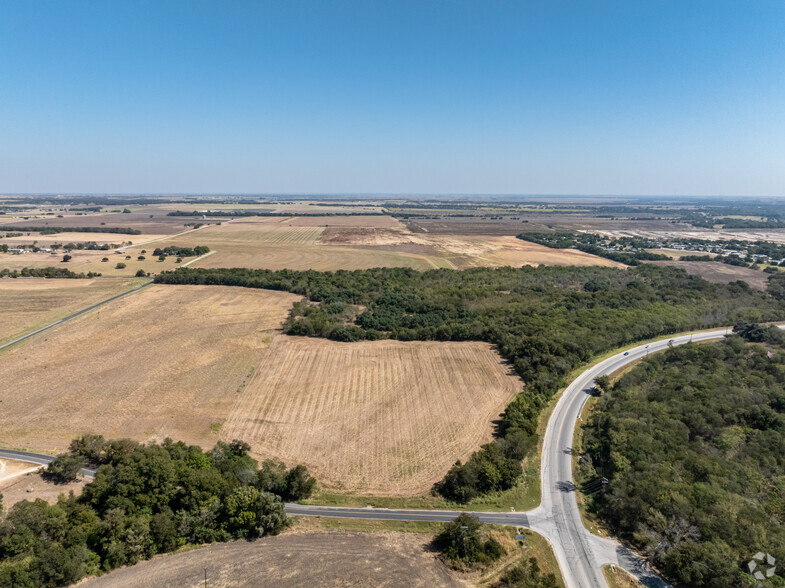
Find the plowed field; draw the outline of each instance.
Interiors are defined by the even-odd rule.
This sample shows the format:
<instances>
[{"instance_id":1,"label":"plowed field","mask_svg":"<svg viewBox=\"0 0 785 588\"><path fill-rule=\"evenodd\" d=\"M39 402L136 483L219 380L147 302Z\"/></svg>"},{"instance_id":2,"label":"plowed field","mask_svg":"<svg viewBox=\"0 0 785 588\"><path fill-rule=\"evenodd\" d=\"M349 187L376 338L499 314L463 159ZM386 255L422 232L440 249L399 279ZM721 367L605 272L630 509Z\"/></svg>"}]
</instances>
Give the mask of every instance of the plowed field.
<instances>
[{"instance_id":1,"label":"plowed field","mask_svg":"<svg viewBox=\"0 0 785 588\"><path fill-rule=\"evenodd\" d=\"M50 452L64 449L73 437L89 431L113 438L128 437L141 441L162 439L166 436L209 447L218 439L215 430L229 413L242 387L297 297L287 293L216 286L173 286L155 285L115 301L5 350L0 363L0 445Z\"/></svg>"},{"instance_id":2,"label":"plowed field","mask_svg":"<svg viewBox=\"0 0 785 588\"><path fill-rule=\"evenodd\" d=\"M378 495L406 495L426 492L457 459L464 460L492 435L492 422L523 386L489 345L477 342L406 342L388 341L349 343L280 336L272 341L253 377L232 410L221 434L227 440L238 438L250 443L257 458L275 457L290 463L304 463L316 473L322 487Z\"/></svg>"}]
</instances>

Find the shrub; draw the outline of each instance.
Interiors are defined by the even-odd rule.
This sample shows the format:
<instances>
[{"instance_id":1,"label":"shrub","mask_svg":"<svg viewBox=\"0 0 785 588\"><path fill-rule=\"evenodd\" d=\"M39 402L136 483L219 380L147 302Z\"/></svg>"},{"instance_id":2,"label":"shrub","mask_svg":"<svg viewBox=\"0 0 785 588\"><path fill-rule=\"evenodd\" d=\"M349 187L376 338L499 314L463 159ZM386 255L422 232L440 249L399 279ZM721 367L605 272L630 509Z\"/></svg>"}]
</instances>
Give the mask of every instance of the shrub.
<instances>
[{"instance_id":1,"label":"shrub","mask_svg":"<svg viewBox=\"0 0 785 588\"><path fill-rule=\"evenodd\" d=\"M142 269L138 269L135 275L137 277L145 277L146 275L145 271Z\"/></svg>"},{"instance_id":2,"label":"shrub","mask_svg":"<svg viewBox=\"0 0 785 588\"><path fill-rule=\"evenodd\" d=\"M116 264L115 269L122 269L126 268L126 264L122 262L120 262Z\"/></svg>"}]
</instances>

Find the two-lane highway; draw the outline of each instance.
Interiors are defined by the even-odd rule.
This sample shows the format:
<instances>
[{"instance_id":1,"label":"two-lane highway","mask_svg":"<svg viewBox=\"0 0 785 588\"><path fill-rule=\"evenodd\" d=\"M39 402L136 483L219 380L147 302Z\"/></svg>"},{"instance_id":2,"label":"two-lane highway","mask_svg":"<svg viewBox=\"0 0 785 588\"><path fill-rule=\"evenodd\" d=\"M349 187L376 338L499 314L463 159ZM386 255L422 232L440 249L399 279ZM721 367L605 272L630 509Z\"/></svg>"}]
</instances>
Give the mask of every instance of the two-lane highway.
<instances>
[{"instance_id":1,"label":"two-lane highway","mask_svg":"<svg viewBox=\"0 0 785 588\"><path fill-rule=\"evenodd\" d=\"M617 354L584 371L564 390L549 420L543 442L541 469L542 502L539 507L528 513L532 528L547 537L552 544L568 587L607 587L600 566L607 564L618 565L633 574L648 586L667 586L642 560L613 540L594 536L584 527L578 507L572 469L574 429L584 406L591 395L596 377L610 374L650 353L687 343L717 339L725 336L728 331L724 329L666 338L639 346Z\"/></svg>"}]
</instances>

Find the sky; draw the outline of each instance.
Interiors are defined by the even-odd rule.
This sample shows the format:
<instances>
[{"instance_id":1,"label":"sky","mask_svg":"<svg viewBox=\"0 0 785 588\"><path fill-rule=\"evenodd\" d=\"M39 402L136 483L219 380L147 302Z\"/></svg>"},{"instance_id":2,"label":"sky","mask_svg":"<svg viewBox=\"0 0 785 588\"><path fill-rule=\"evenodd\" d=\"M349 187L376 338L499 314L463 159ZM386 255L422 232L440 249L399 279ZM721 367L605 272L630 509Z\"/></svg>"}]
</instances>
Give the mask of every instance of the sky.
<instances>
[{"instance_id":1,"label":"sky","mask_svg":"<svg viewBox=\"0 0 785 588\"><path fill-rule=\"evenodd\" d=\"M460 0L325 1L159 0L48 1L0 0L0 193L491 194L714 195L785 196L785 0L544 0L540 1Z\"/></svg>"}]
</instances>

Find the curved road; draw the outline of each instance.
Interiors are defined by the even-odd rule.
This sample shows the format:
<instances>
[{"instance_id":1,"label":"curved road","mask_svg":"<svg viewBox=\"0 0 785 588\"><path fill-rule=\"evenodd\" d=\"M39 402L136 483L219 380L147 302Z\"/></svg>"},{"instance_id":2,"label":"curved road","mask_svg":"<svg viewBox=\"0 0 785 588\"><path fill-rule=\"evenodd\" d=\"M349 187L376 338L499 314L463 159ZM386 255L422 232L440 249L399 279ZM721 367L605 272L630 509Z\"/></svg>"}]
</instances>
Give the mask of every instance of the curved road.
<instances>
[{"instance_id":1,"label":"curved road","mask_svg":"<svg viewBox=\"0 0 785 588\"><path fill-rule=\"evenodd\" d=\"M572 471L572 445L575 425L587 400L591 396L594 380L601 375L610 374L652 352L665 350L668 346L722 338L728 333L728 328L667 338L635 347L610 357L583 372L564 390L549 420L543 442L541 469L542 500L540 506L528 512L475 512L482 522L512 525L529 528L543 535L551 544L568 588L583 588L608 587L600 568L608 564L616 565L630 572L647 587L664 587L669 585L652 571L645 561L615 540L593 535L584 527L578 508ZM415 521L451 521L462 511L332 507L286 504L286 512L293 515ZM54 457L18 451L0 450L0 458L13 459L47 464ZM83 474L91 478L95 471L85 470Z\"/></svg>"}]
</instances>

